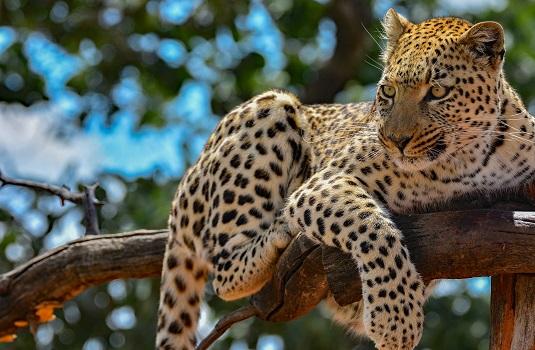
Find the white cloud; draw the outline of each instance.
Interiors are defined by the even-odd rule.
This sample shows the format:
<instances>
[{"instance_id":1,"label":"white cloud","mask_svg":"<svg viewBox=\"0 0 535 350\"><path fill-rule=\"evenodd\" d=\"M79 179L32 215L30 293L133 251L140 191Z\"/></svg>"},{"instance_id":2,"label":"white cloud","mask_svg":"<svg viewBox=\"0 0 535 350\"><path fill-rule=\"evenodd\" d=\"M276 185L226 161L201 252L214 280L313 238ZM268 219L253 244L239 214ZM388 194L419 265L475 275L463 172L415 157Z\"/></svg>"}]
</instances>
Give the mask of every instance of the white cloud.
<instances>
[{"instance_id":1,"label":"white cloud","mask_svg":"<svg viewBox=\"0 0 535 350\"><path fill-rule=\"evenodd\" d=\"M60 183L66 180L63 176L68 173L70 181L89 181L95 177L101 165L102 157L98 140L88 136L74 124L73 120L64 118L59 115L59 111L55 110L45 103L37 104L31 107L25 107L20 105L0 103L0 169L10 176L36 179L52 183Z\"/></svg>"}]
</instances>

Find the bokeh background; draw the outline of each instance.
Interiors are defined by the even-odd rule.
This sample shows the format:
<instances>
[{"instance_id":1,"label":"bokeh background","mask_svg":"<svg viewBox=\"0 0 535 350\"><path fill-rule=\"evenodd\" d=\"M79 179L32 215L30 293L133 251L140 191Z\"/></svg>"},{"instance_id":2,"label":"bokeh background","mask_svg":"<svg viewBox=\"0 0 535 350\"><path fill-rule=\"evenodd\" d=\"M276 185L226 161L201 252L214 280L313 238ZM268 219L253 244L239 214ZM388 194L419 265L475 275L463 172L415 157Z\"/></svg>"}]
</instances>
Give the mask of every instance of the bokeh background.
<instances>
[{"instance_id":1,"label":"bokeh background","mask_svg":"<svg viewBox=\"0 0 535 350\"><path fill-rule=\"evenodd\" d=\"M505 26L507 46L505 72L530 109L535 113L535 26L535 0L429 0L399 1L315 0L233 1L199 0L1 0L0 9L0 169L8 175L78 188L79 184L100 183L99 197L107 202L99 212L103 232L110 233L139 228L164 228L175 188L184 170L194 161L218 119L237 104L266 89L277 87L291 90L307 102L349 102L372 99L381 70L378 55L383 44L379 21L390 6L416 22L432 16L455 15L474 21L497 20ZM39 327L35 337L24 331L14 344L0 345L0 349L149 349L153 346L159 279L140 280L119 280L88 290L57 312L57 320ZM69 204L61 206L57 198L7 186L0 189L0 272L5 272L39 254L83 235L82 209ZM419 349L487 349L489 333L489 279L442 282L427 306L425 333ZM373 349L368 341L351 339L329 320L321 307L308 316L283 325L250 320L235 326L214 349ZM208 294L208 305L203 305L201 334L205 334L218 317L239 305L220 301Z\"/></svg>"}]
</instances>

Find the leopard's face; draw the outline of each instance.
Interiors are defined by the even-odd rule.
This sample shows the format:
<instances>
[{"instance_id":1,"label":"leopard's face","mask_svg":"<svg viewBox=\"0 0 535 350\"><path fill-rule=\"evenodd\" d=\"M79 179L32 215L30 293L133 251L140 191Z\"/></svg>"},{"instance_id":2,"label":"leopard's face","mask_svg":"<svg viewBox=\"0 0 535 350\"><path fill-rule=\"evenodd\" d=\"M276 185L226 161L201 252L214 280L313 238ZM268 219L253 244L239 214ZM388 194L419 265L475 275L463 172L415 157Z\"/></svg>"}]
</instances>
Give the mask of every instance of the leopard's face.
<instances>
[{"instance_id":1,"label":"leopard's face","mask_svg":"<svg viewBox=\"0 0 535 350\"><path fill-rule=\"evenodd\" d=\"M503 32L498 24L481 23L474 26L463 20L455 18L442 18L434 19L415 25L395 13L402 29L394 44L390 40L385 56L385 69L377 89L375 107L379 115L379 139L388 154L395 164L405 170L421 170L440 162L459 161L458 153L470 149L477 148L489 143L499 123L499 106L498 85L502 78L501 65L503 54Z\"/></svg>"}]
</instances>

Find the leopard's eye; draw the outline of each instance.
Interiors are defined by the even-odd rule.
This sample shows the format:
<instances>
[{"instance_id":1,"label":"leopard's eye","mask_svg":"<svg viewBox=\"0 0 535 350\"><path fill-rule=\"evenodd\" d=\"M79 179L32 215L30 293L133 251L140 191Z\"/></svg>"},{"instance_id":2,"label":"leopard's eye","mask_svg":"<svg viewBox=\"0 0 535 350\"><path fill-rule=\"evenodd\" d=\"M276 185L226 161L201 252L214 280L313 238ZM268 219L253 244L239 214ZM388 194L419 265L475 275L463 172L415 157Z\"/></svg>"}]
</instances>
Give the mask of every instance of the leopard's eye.
<instances>
[{"instance_id":1,"label":"leopard's eye","mask_svg":"<svg viewBox=\"0 0 535 350\"><path fill-rule=\"evenodd\" d=\"M383 95L389 98L393 98L394 97L396 93L396 89L392 86L388 85L382 85L381 87L381 91Z\"/></svg>"},{"instance_id":2,"label":"leopard's eye","mask_svg":"<svg viewBox=\"0 0 535 350\"><path fill-rule=\"evenodd\" d=\"M448 87L440 86L432 86L428 91L427 96L425 96L429 99L440 99L445 97L448 93L450 89Z\"/></svg>"}]
</instances>

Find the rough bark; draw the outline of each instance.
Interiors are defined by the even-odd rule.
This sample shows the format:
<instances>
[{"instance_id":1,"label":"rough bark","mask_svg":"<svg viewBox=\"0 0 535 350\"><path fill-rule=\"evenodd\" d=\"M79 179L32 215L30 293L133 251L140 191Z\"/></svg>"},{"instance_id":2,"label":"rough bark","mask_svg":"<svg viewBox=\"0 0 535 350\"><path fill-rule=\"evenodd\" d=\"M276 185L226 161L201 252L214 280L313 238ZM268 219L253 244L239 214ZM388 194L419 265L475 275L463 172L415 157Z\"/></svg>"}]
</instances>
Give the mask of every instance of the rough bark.
<instances>
[{"instance_id":1,"label":"rough bark","mask_svg":"<svg viewBox=\"0 0 535 350\"><path fill-rule=\"evenodd\" d=\"M535 350L535 275L525 275L521 274L516 276L515 293L515 315L513 339L512 340L511 349L524 350Z\"/></svg>"},{"instance_id":2,"label":"rough bark","mask_svg":"<svg viewBox=\"0 0 535 350\"><path fill-rule=\"evenodd\" d=\"M493 350L535 350L535 274L530 275L524 274L507 274L492 277L491 318L491 340L490 349Z\"/></svg>"},{"instance_id":3,"label":"rough bark","mask_svg":"<svg viewBox=\"0 0 535 350\"><path fill-rule=\"evenodd\" d=\"M490 350L510 350L511 346L514 326L514 283L515 275L511 274L504 274L491 277L491 341Z\"/></svg>"},{"instance_id":4,"label":"rough bark","mask_svg":"<svg viewBox=\"0 0 535 350\"><path fill-rule=\"evenodd\" d=\"M31 323L47 321L52 316L53 310L89 287L118 278L139 278L159 275L166 239L166 230L146 231L88 237L68 244L38 257L0 277L0 336L13 334L17 328ZM441 212L401 217L395 220L405 234L407 244L417 267L426 280L441 278L458 278L509 273L535 273L535 212L488 210L469 210L454 212ZM260 318L275 321L291 320L303 315L315 306L330 290L341 305L360 300L360 281L354 265L339 251L322 247L300 235L282 255L272 281L250 300Z\"/></svg>"}]
</instances>

